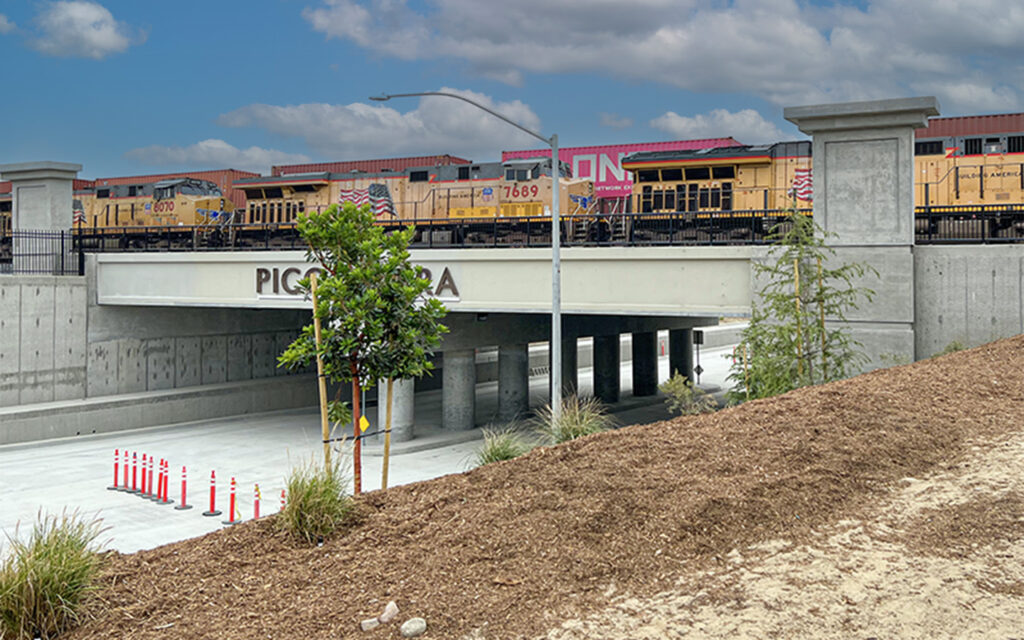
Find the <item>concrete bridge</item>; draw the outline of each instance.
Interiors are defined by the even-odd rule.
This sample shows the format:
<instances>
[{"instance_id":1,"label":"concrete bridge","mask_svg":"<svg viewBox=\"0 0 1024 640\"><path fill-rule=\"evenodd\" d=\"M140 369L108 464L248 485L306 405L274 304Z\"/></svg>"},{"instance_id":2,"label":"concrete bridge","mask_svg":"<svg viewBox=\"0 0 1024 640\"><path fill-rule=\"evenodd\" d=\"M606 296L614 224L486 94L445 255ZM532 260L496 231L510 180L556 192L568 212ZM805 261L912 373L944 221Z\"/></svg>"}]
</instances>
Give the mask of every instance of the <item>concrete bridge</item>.
<instances>
[{"instance_id":1,"label":"concrete bridge","mask_svg":"<svg viewBox=\"0 0 1024 640\"><path fill-rule=\"evenodd\" d=\"M315 403L315 388L308 375L283 375L275 358L310 320L309 305L293 285L309 267L300 252L101 254L88 256L85 277L11 276L0 279L0 443ZM815 218L829 233L839 261L869 262L881 276L862 283L876 291L875 302L849 315L849 329L865 346L874 368L888 361L928 357L955 340L969 346L1024 331L1024 246L915 246L912 190L913 129L938 111L933 97L786 109L786 116L813 137L816 179ZM611 403L618 399L622 334L631 334L625 356L632 359L633 395L655 394L659 331L667 331L671 369L691 371L694 328L716 324L719 317L748 315L758 288L751 265L765 256L766 247L604 247L567 249L563 253L563 386L576 387L580 338L591 338L595 395ZM440 360L444 427L472 429L474 390L480 368L475 353L496 347L500 419L507 419L526 410L531 365L528 345L550 338L550 252L545 249L415 250L412 259L429 270L434 294L452 310ZM396 412L399 425L412 422L413 384L399 384ZM34 205L25 210L38 218L46 208ZM67 228L63 220L50 220L54 228ZM25 179L43 180L39 170Z\"/></svg>"}]
</instances>

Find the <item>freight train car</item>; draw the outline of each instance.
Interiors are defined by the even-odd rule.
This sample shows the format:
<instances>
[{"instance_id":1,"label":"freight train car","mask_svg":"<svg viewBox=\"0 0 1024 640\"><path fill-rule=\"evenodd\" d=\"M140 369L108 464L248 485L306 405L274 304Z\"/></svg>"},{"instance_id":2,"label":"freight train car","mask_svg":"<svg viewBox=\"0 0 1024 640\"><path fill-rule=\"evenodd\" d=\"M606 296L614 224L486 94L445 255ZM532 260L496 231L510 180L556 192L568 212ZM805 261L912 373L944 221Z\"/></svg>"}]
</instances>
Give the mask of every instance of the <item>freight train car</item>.
<instances>
[{"instance_id":1,"label":"freight train car","mask_svg":"<svg viewBox=\"0 0 1024 640\"><path fill-rule=\"evenodd\" d=\"M439 165L373 173L321 173L275 176L238 180L234 185L245 191L248 203L245 220L249 224L276 224L293 222L302 213L312 210L322 210L332 204L349 200L357 203L370 202L381 220L434 221L438 220L549 217L552 198L551 160L544 158L463 165ZM588 211L593 205L593 181L569 178L568 168L560 162L559 190L561 211L566 215Z\"/></svg>"}]
</instances>

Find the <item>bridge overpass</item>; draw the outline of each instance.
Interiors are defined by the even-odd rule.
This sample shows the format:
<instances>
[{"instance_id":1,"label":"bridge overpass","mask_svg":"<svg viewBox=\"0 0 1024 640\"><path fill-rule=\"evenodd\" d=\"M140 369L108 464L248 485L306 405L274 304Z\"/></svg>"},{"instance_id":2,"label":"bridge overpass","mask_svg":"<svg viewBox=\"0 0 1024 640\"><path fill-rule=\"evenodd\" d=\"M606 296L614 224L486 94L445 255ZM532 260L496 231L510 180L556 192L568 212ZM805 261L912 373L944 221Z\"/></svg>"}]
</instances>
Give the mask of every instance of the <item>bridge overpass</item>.
<instances>
[{"instance_id":1,"label":"bridge overpass","mask_svg":"<svg viewBox=\"0 0 1024 640\"><path fill-rule=\"evenodd\" d=\"M315 403L315 389L307 374L287 375L276 367L276 357L310 319L309 304L295 290L294 283L308 268L301 251L263 251L251 250L87 254L84 277L10 276L0 279L0 442L196 419L198 408L220 415ZM880 276L862 283L875 291L874 301L849 315L849 329L878 367L886 359L926 358L954 340L969 345L1024 331L1024 245L983 246L975 243L1004 240L984 221L969 244L930 246L921 244L922 227L914 215L912 187L913 128L937 110L933 98L801 107L785 114L815 139L815 219L826 228L839 261L869 262ZM720 317L748 315L758 287L752 265L768 251L764 245L696 246L673 220L668 227L649 230L648 246L569 247L563 251L563 385L575 386L579 338L591 338L595 394L610 402L618 398L622 334L628 334L634 394L655 393L658 331L667 330L671 367L687 373L692 366L693 328L715 324ZM477 350L496 346L501 418L521 412L528 400L529 343L549 340L550 252L543 248L505 246L491 249L415 249L413 259L430 271L432 292L452 310L440 360L445 426L457 429L471 428ZM399 423L412 411L412 384L398 387ZM680 232L685 246L649 246L675 243Z\"/></svg>"}]
</instances>

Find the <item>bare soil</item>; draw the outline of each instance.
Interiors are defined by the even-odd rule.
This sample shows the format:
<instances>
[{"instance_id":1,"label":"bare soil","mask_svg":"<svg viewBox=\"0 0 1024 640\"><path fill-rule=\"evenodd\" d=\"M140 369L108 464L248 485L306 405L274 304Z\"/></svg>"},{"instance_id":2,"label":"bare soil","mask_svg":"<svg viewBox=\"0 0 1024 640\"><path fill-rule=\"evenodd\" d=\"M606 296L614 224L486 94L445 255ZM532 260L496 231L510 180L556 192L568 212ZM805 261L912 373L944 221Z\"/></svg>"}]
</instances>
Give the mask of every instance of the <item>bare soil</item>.
<instances>
[{"instance_id":1,"label":"bare soil","mask_svg":"<svg viewBox=\"0 0 1024 640\"><path fill-rule=\"evenodd\" d=\"M964 481L973 464L988 469L986 454L1003 451L1005 476L1024 469L1024 336L939 358L742 405L713 414L620 429L452 476L363 495L358 522L320 547L303 545L277 532L272 517L134 555L111 554L99 598L90 607L93 618L68 638L399 638L396 623L361 633L358 621L380 614L386 601L396 599L404 618L425 616L429 638L830 637L872 637L875 627L886 629L885 637L917 637L913 615L894 627L877 622L898 603L926 611L932 600L914 600L915 580L901 572L899 561L912 556L924 585L935 571L943 594L970 586L1002 607L983 612L990 619L1023 618L1021 572L986 573L978 552L1017 568L1021 561L1021 486ZM869 586L873 578L903 586L885 599ZM973 574L963 567L981 562Z\"/></svg>"}]
</instances>

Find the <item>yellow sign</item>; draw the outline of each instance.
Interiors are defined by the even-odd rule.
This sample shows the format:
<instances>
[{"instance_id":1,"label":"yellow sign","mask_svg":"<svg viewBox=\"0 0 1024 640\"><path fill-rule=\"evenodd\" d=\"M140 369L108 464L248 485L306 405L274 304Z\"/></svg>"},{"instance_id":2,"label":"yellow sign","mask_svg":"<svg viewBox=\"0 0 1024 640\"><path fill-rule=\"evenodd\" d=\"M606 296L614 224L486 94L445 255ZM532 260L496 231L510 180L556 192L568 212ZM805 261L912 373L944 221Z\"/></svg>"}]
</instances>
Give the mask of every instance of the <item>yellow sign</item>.
<instances>
[{"instance_id":1,"label":"yellow sign","mask_svg":"<svg viewBox=\"0 0 1024 640\"><path fill-rule=\"evenodd\" d=\"M367 428L368 428L370 424L368 420L365 416L360 416L359 425L361 432L365 432Z\"/></svg>"}]
</instances>

